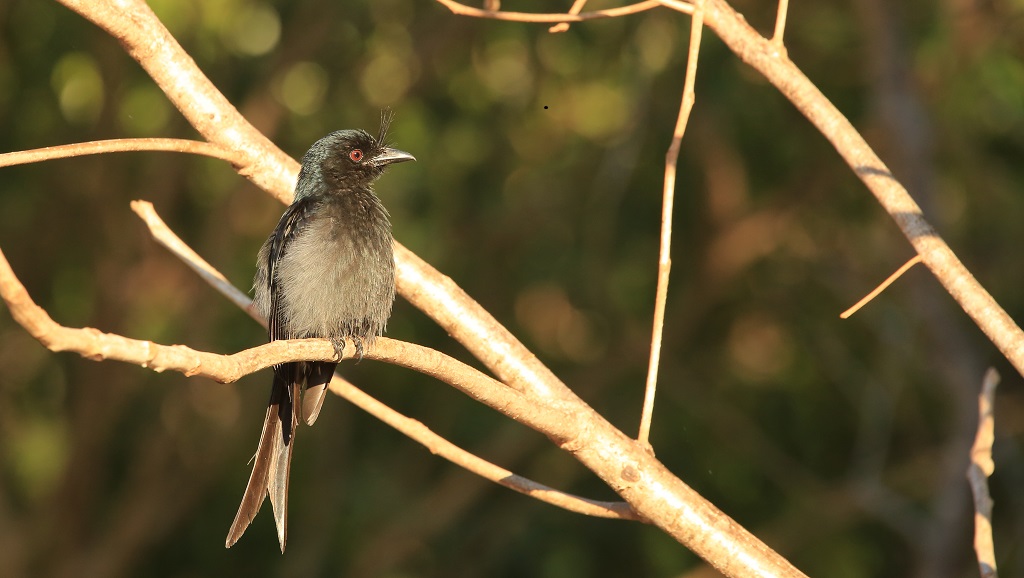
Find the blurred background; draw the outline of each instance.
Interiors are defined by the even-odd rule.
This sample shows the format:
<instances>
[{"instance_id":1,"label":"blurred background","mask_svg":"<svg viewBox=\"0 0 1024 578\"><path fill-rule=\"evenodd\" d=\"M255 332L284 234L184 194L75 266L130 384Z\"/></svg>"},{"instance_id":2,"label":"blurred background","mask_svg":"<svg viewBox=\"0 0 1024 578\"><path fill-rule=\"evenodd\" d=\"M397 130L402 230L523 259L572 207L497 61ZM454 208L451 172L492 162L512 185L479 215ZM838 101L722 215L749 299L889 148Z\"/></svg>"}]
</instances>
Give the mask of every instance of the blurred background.
<instances>
[{"instance_id":1,"label":"blurred background","mask_svg":"<svg viewBox=\"0 0 1024 578\"><path fill-rule=\"evenodd\" d=\"M964 477L983 371L992 364L1004 375L996 407L995 546L1003 576L1024 576L1024 403L1020 378L923 267L917 267L847 322L837 316L913 255L897 228L820 134L762 78L739 62L709 30L704 36L693 117L682 148L663 362L652 439L659 458L688 483L812 576L975 576L970 495ZM663 163L683 85L689 18L667 10L581 24L554 35L544 26L460 18L430 0L158 0L149 3L207 75L258 129L297 159L316 138L336 128L362 127L375 132L382 107L395 109L391 141L420 160L391 171L378 184L398 240L452 278L519 337L578 394L629 435L638 427L655 287ZM315 428L302 428L292 469L289 551L279 553L268 505L234 549L222 545L248 477L270 384L268 371L229 385L47 352L4 312L0 312L0 574L7 576L552 576L714 576L700 560L655 528L570 514L477 479L332 396ZM870 141L972 272L1015 319L1024 319L1020 249L1024 242L1024 5L1017 1L825 1L792 5L786 38L790 56ZM60 323L227 354L265 342L264 331L154 243L127 203L149 199L172 228L243 290L250 288L256 254L284 207L217 160L167 153L131 153L87 157L0 169L0 246L34 299ZM0 151L12 151L97 139L145 136L196 138L196 134L116 41L56 2L0 2ZM542 437L430 379L377 362L342 365L345 377L456 443L520 474L589 498L614 499L600 481ZM387 334L472 360L446 333L400 298ZM758 30L770 35L776 4L743 0L732 3ZM566 10L570 4L505 2L509 10Z\"/></svg>"}]
</instances>

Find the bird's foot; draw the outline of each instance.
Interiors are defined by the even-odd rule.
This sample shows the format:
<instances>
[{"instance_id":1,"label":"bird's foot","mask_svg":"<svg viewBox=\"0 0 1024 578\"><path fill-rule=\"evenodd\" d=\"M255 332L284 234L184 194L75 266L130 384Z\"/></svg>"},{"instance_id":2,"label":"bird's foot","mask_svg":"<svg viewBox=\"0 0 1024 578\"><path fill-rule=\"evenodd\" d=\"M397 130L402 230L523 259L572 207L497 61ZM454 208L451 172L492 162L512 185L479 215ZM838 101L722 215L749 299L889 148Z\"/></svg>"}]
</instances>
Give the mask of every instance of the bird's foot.
<instances>
[{"instance_id":1,"label":"bird's foot","mask_svg":"<svg viewBox=\"0 0 1024 578\"><path fill-rule=\"evenodd\" d=\"M357 363L362 360L363 356L364 349L362 339L355 337L354 340L356 351Z\"/></svg>"},{"instance_id":2,"label":"bird's foot","mask_svg":"<svg viewBox=\"0 0 1024 578\"><path fill-rule=\"evenodd\" d=\"M333 337L329 339L334 349L337 359L339 362L343 359L344 351L346 344L346 339L339 337ZM359 349L360 355L361 359L361 349Z\"/></svg>"}]
</instances>

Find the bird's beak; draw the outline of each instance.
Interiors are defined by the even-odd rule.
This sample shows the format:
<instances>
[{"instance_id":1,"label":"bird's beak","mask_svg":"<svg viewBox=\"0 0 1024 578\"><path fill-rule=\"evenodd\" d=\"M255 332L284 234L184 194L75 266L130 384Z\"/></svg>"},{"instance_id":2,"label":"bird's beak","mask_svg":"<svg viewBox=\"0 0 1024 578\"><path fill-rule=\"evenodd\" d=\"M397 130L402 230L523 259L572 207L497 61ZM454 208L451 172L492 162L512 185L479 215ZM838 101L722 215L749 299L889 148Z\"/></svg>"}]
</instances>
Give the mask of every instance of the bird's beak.
<instances>
[{"instance_id":1,"label":"bird's beak","mask_svg":"<svg viewBox=\"0 0 1024 578\"><path fill-rule=\"evenodd\" d=\"M409 153L389 147L385 147L369 161L369 165L376 167L382 167L390 164L408 161L416 161L415 157Z\"/></svg>"}]
</instances>

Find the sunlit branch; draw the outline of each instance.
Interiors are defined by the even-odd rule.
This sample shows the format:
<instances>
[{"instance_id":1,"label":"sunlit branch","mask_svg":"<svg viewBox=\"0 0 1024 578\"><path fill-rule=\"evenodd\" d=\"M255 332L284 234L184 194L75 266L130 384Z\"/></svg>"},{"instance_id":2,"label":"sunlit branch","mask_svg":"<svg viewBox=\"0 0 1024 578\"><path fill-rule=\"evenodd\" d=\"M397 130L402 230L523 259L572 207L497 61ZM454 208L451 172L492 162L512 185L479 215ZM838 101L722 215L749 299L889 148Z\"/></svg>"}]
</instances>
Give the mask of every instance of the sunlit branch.
<instances>
[{"instance_id":1,"label":"sunlit branch","mask_svg":"<svg viewBox=\"0 0 1024 578\"><path fill-rule=\"evenodd\" d=\"M771 41L777 45L782 47L784 40L783 41L788 14L788 0L779 0L776 20L774 32Z\"/></svg>"},{"instance_id":2,"label":"sunlit branch","mask_svg":"<svg viewBox=\"0 0 1024 578\"><path fill-rule=\"evenodd\" d=\"M452 0L435 0L455 14L459 15L498 20L534 23L560 23L581 22L594 19L618 17L638 13L655 8L661 5L663 0L647 0L622 7L584 12L577 14L555 13L530 13L486 10L468 6ZM678 2L680 6L685 5Z\"/></svg>"},{"instance_id":3,"label":"sunlit branch","mask_svg":"<svg viewBox=\"0 0 1024 578\"><path fill-rule=\"evenodd\" d=\"M882 292L909 269L922 261L920 255L915 255L874 289L848 309L840 314L840 319L847 319Z\"/></svg>"},{"instance_id":4,"label":"sunlit branch","mask_svg":"<svg viewBox=\"0 0 1024 578\"><path fill-rule=\"evenodd\" d=\"M145 223L154 239L176 256L194 271L205 281L247 313L256 321L266 326L266 321L252 307L252 301L248 296L233 285L217 270L180 239L164 222L156 212L151 202L137 200L131 202L131 208Z\"/></svg>"},{"instance_id":5,"label":"sunlit branch","mask_svg":"<svg viewBox=\"0 0 1024 578\"><path fill-rule=\"evenodd\" d=\"M624 502L609 502L587 499L563 492L515 474L459 447L435 433L421 422L405 416L359 389L336 374L330 385L331 391L426 447L429 451L481 477L508 488L552 505L581 514L599 517L644 521Z\"/></svg>"},{"instance_id":6,"label":"sunlit branch","mask_svg":"<svg viewBox=\"0 0 1024 578\"><path fill-rule=\"evenodd\" d=\"M568 13L571 15L578 15L586 4L587 0L575 0ZM567 22L561 22L549 28L549 33L555 33L564 32L568 30L571 25Z\"/></svg>"},{"instance_id":7,"label":"sunlit branch","mask_svg":"<svg viewBox=\"0 0 1024 578\"><path fill-rule=\"evenodd\" d=\"M703 0L697 0L691 22L689 50L681 104L672 140L666 154L663 193L663 204L657 287L649 364L638 441L650 448L649 437L656 392L664 325L664 321L671 266L670 250L671 246L675 186L678 158L682 140L695 99L694 88L703 23L704 9Z\"/></svg>"},{"instance_id":8,"label":"sunlit branch","mask_svg":"<svg viewBox=\"0 0 1024 578\"><path fill-rule=\"evenodd\" d=\"M131 138L84 142L0 154L0 167L4 167L72 157L117 152L131 152L154 151L187 153L211 157L225 161L235 166L241 162L235 152L214 144L195 140L164 138Z\"/></svg>"},{"instance_id":9,"label":"sunlit branch","mask_svg":"<svg viewBox=\"0 0 1024 578\"><path fill-rule=\"evenodd\" d=\"M1021 375L1024 375L1024 332L970 272L924 216L920 207L852 124L779 48L760 35L724 0L705 0L705 22L736 55L766 78L798 109L833 146L847 164L862 181L898 226L936 278Z\"/></svg>"},{"instance_id":10,"label":"sunlit branch","mask_svg":"<svg viewBox=\"0 0 1024 578\"><path fill-rule=\"evenodd\" d=\"M685 14L693 14L694 10L695 10L693 2L680 0L659 0L660 5Z\"/></svg>"},{"instance_id":11,"label":"sunlit branch","mask_svg":"<svg viewBox=\"0 0 1024 578\"><path fill-rule=\"evenodd\" d=\"M988 479L994 471L995 466L992 456L992 448L994 440L994 410L995 392L1000 379L999 375L994 368L990 368L985 374L979 398L978 414L979 418L976 436L970 455L971 461L966 473L973 496L975 513L975 526L974 545L982 578L994 578L998 575L992 533L992 516L993 502L989 492Z\"/></svg>"}]
</instances>

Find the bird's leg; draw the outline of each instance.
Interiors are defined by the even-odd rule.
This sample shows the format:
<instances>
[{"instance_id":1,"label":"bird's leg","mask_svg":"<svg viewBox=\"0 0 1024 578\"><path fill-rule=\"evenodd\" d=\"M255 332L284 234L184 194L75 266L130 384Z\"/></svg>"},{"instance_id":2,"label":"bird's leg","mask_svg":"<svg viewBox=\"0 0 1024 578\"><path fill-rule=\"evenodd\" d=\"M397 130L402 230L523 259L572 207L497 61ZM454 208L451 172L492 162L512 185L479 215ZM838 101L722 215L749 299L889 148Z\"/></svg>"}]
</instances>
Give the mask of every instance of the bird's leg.
<instances>
[{"instance_id":1,"label":"bird's leg","mask_svg":"<svg viewBox=\"0 0 1024 578\"><path fill-rule=\"evenodd\" d=\"M355 343L357 359L357 363L361 361L363 357L363 351L364 351L362 338L357 337L353 337L354 343Z\"/></svg>"},{"instance_id":2,"label":"bird's leg","mask_svg":"<svg viewBox=\"0 0 1024 578\"><path fill-rule=\"evenodd\" d=\"M346 344L346 340L342 337L331 337L329 339L334 349L336 355L339 362L343 359L343 355ZM361 349L360 351L360 357L361 359Z\"/></svg>"}]
</instances>

